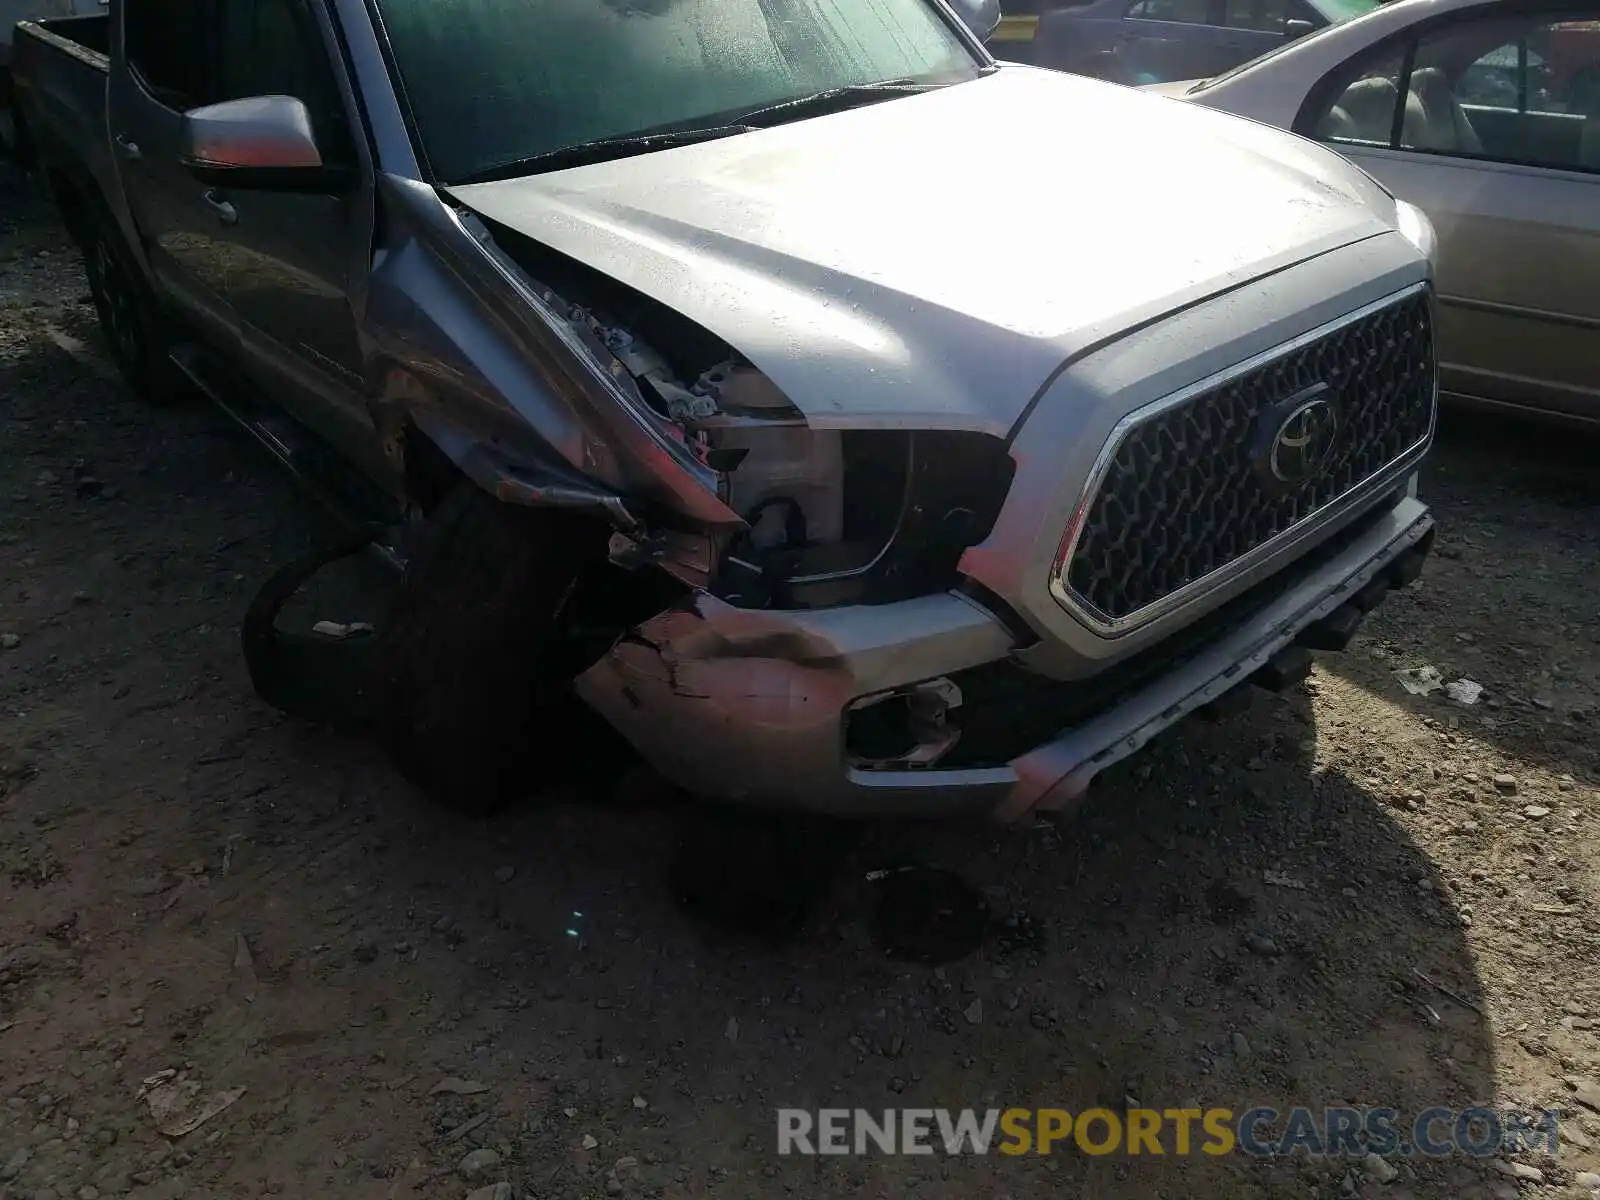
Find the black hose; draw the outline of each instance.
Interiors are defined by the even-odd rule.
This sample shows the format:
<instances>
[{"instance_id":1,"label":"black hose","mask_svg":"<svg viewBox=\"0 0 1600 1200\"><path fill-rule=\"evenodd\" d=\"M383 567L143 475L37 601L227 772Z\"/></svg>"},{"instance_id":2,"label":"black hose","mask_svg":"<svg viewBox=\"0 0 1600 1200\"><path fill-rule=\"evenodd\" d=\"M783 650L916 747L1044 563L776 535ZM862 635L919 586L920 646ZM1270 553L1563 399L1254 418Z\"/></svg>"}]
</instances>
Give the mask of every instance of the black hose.
<instances>
[{"instance_id":1,"label":"black hose","mask_svg":"<svg viewBox=\"0 0 1600 1200\"><path fill-rule=\"evenodd\" d=\"M358 631L346 637L285 632L276 626L277 614L316 573L335 562L362 553L380 537L376 530L362 533L310 553L279 569L263 584L249 606L242 623L241 643L254 691L271 706L288 714L348 731L370 729L375 717L372 681L375 674L375 638L370 631Z\"/></svg>"}]
</instances>

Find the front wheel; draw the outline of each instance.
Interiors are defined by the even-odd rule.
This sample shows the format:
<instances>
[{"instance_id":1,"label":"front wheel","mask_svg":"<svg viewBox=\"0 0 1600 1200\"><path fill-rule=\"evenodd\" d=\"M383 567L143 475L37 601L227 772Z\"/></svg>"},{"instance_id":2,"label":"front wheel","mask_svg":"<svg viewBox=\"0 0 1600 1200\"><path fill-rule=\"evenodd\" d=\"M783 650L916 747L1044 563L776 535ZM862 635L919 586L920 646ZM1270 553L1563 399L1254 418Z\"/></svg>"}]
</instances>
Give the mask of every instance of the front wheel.
<instances>
[{"instance_id":1,"label":"front wheel","mask_svg":"<svg viewBox=\"0 0 1600 1200\"><path fill-rule=\"evenodd\" d=\"M550 784L553 767L597 744L584 734L597 720L570 691L571 664L563 663L568 602L585 571L605 559L609 530L586 517L501 503L470 482L461 482L421 530L403 582L376 649L381 736L401 773L437 802L459 811L487 815Z\"/></svg>"}]
</instances>

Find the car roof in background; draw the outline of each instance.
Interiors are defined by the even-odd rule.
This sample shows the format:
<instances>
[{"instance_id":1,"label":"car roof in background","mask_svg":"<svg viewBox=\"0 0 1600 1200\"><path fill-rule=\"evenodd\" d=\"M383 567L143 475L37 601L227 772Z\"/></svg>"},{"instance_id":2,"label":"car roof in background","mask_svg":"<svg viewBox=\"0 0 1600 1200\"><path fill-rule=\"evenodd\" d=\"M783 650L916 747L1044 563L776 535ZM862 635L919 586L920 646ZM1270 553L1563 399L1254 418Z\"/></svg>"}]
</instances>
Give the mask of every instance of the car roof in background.
<instances>
[{"instance_id":1,"label":"car roof in background","mask_svg":"<svg viewBox=\"0 0 1600 1200\"><path fill-rule=\"evenodd\" d=\"M1318 54L1331 44L1347 43L1357 46L1373 43L1423 21L1481 7L1511 13L1526 8L1560 7L1562 0L1391 0L1370 13L1327 27L1301 38L1290 41L1228 71L1198 83L1186 94L1199 94L1238 78L1248 76L1269 63L1281 67L1303 56Z\"/></svg>"}]
</instances>

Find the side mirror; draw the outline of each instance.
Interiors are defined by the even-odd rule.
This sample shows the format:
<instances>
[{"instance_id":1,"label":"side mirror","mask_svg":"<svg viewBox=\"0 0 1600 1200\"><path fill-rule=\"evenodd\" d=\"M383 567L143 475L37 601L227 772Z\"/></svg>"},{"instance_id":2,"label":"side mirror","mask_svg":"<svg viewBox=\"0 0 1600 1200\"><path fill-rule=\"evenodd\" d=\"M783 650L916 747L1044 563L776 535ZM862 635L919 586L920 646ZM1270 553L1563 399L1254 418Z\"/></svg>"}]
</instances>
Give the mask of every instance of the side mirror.
<instances>
[{"instance_id":1,"label":"side mirror","mask_svg":"<svg viewBox=\"0 0 1600 1200\"><path fill-rule=\"evenodd\" d=\"M309 112L300 100L286 96L260 96L232 100L192 109L183 115L180 139L180 162L199 181L217 186L259 190L324 192L340 190L351 181L351 171L325 165L312 128Z\"/></svg>"},{"instance_id":2,"label":"side mirror","mask_svg":"<svg viewBox=\"0 0 1600 1200\"><path fill-rule=\"evenodd\" d=\"M999 0L949 0L952 7L965 23L980 40L986 41L999 25L1002 15Z\"/></svg>"},{"instance_id":3,"label":"side mirror","mask_svg":"<svg viewBox=\"0 0 1600 1200\"><path fill-rule=\"evenodd\" d=\"M1285 40L1292 41L1310 34L1315 31L1315 26L1309 21L1298 19L1287 19L1284 24L1284 32Z\"/></svg>"}]
</instances>

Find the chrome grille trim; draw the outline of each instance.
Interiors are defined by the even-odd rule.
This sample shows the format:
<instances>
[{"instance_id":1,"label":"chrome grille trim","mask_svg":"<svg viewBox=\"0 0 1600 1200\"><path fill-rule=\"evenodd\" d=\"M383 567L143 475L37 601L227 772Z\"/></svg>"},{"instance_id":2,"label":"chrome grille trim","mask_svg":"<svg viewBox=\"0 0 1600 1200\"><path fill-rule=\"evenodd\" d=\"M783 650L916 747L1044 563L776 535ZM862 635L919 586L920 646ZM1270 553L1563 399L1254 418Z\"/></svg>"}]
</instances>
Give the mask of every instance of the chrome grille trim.
<instances>
[{"instance_id":1,"label":"chrome grille trim","mask_svg":"<svg viewBox=\"0 0 1600 1200\"><path fill-rule=\"evenodd\" d=\"M1424 456L1433 439L1437 418L1438 377L1437 340L1437 303L1429 282L1421 282L1381 298L1149 404L1119 420L1099 453L1073 513L1049 578L1050 591L1058 604L1088 628L1103 637L1115 638L1173 616L1297 543L1303 542L1387 489L1398 485ZM1132 611L1117 616L1100 610L1071 587L1068 579L1090 515L1117 457L1132 434L1151 421L1266 367L1387 309L1407 303L1420 294L1427 295L1430 325L1429 367L1432 375L1425 433L1386 464L1282 530L1211 571Z\"/></svg>"}]
</instances>

